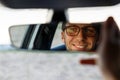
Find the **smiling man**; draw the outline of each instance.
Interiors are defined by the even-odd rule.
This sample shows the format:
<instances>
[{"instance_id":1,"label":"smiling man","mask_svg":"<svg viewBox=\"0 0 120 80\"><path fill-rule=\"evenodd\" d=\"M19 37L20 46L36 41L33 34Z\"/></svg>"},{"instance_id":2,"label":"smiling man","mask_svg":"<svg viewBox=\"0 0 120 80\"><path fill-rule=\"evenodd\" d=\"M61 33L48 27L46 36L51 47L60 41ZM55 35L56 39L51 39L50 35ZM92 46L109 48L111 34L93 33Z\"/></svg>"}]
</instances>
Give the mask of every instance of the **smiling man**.
<instances>
[{"instance_id":1,"label":"smiling man","mask_svg":"<svg viewBox=\"0 0 120 80\"><path fill-rule=\"evenodd\" d=\"M65 23L64 25L63 23L62 29L63 31L61 32L62 40L65 44L67 50L72 51L94 51L96 48L98 43L100 28L99 30L100 26L100 24L89 24L75 23ZM98 25L99 25L99 26L95 26Z\"/></svg>"}]
</instances>

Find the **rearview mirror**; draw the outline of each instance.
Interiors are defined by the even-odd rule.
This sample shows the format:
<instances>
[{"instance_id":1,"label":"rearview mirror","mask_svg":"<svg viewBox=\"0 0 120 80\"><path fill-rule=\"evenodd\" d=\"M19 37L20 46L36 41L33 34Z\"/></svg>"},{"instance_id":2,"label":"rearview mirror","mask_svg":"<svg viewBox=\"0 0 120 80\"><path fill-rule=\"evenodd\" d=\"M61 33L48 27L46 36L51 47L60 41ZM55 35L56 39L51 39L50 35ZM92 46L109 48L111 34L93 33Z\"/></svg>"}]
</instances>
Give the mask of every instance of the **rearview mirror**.
<instances>
[{"instance_id":1,"label":"rearview mirror","mask_svg":"<svg viewBox=\"0 0 120 80\"><path fill-rule=\"evenodd\" d=\"M35 24L29 25L31 24L25 25L19 25L11 26L9 29L11 41L14 46L18 48L24 49L41 50L57 50L59 51L68 49L69 50L73 49L73 51L92 51L90 50L95 51L98 45L99 45L99 41L100 29L102 25L102 22L96 23L72 23L58 22L60 23L55 23L39 24ZM81 39L79 38L82 38L82 41L80 41ZM71 48L69 47L67 46L71 46ZM82 34L80 33L81 31L82 33ZM72 39L73 37L73 41Z\"/></svg>"}]
</instances>

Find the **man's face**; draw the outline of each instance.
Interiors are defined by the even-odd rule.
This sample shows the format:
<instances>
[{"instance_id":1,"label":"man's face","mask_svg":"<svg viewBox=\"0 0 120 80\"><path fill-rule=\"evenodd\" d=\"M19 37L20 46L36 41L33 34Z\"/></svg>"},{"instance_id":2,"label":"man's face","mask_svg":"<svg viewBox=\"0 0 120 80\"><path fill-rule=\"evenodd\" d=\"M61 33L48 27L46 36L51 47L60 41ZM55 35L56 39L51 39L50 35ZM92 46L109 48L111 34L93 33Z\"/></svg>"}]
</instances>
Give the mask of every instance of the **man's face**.
<instances>
[{"instance_id":1,"label":"man's face","mask_svg":"<svg viewBox=\"0 0 120 80\"><path fill-rule=\"evenodd\" d=\"M67 50L74 51L89 51L95 46L96 40L96 31L94 27L90 24L76 24L66 23L64 31L60 34L62 34L62 39L66 46Z\"/></svg>"}]
</instances>

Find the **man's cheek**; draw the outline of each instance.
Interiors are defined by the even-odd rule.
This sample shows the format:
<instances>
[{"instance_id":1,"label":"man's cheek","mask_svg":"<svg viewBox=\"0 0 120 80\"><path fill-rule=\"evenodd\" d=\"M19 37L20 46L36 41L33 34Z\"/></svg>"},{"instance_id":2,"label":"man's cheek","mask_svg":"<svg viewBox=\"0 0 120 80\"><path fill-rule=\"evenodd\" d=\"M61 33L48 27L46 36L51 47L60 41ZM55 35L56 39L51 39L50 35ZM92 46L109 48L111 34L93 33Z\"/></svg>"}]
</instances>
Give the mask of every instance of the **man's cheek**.
<instances>
[{"instance_id":1,"label":"man's cheek","mask_svg":"<svg viewBox=\"0 0 120 80\"><path fill-rule=\"evenodd\" d=\"M88 43L87 49L92 49L93 45L93 42L88 42L87 45Z\"/></svg>"}]
</instances>

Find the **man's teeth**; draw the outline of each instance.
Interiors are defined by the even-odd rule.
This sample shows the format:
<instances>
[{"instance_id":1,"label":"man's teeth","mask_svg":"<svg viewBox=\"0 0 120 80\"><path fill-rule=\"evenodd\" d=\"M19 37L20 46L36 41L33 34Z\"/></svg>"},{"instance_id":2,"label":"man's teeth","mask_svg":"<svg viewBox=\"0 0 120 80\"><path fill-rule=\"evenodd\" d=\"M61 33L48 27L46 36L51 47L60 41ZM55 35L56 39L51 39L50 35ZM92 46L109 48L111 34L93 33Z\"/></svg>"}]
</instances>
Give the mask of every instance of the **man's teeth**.
<instances>
[{"instance_id":1,"label":"man's teeth","mask_svg":"<svg viewBox=\"0 0 120 80\"><path fill-rule=\"evenodd\" d=\"M76 46L79 48L84 48L84 46Z\"/></svg>"}]
</instances>

